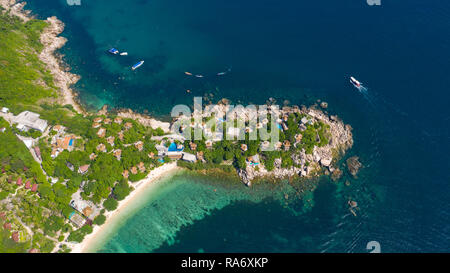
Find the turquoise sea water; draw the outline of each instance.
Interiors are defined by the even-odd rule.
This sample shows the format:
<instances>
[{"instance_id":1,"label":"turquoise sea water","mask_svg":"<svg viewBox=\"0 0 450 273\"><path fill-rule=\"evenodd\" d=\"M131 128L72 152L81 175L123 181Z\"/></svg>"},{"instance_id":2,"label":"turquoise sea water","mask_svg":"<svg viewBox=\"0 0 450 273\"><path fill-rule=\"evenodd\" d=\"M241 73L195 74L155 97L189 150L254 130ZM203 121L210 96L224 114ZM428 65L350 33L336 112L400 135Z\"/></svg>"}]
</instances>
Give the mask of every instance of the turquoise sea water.
<instances>
[{"instance_id":1,"label":"turquoise sea water","mask_svg":"<svg viewBox=\"0 0 450 273\"><path fill-rule=\"evenodd\" d=\"M450 234L449 186L450 118L449 103L450 39L450 2L442 0L421 1L417 0L382 1L381 7L368 6L365 1L235 0L179 0L81 1L81 6L68 6L66 1L29 0L29 7L41 17L56 15L66 23L67 46L61 50L67 63L83 78L75 87L84 105L96 110L105 103L115 107L128 107L160 117L166 116L174 105L180 103L192 104L192 96L206 94L214 100L226 97L234 102L261 103L274 96L280 104L287 100L294 104L312 104L318 99L330 102L329 112L340 116L354 128L355 145L349 155L358 155L365 166L356 180L346 175L337 185L323 179L309 198L296 198L284 204L284 195L266 199L267 189L253 189L262 193L256 198L243 187L221 187L218 193L211 191L211 184L219 184L224 181L187 176L174 178L166 189L139 210L111 238L99 251L164 252L276 251L282 252L365 252L368 241L378 241L385 252L447 251ZM369 90L361 94L347 82L350 74L362 81ZM346 208L349 196L359 203L358 217L353 217ZM111 56L105 52L111 47L128 52L129 56ZM140 59L146 63L134 73L129 68ZM205 75L202 79L185 76L184 71ZM229 73L221 77L214 75L229 69ZM347 179L351 182L350 188L342 185Z\"/></svg>"}]
</instances>

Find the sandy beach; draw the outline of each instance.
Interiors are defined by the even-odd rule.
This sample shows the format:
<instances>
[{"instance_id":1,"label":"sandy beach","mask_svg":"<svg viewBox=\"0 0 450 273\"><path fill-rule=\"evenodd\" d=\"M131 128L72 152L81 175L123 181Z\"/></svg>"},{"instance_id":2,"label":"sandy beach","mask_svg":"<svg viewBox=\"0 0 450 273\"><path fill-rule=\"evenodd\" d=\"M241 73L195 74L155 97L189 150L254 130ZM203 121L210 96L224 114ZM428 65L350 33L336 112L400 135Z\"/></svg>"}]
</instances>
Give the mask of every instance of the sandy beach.
<instances>
[{"instance_id":1,"label":"sandy beach","mask_svg":"<svg viewBox=\"0 0 450 273\"><path fill-rule=\"evenodd\" d=\"M125 208L129 206L143 196L143 193L148 193L149 187L159 182L162 178L175 172L181 169L176 165L176 161L172 163L166 164L151 171L147 177L141 181L137 182L133 185L135 189L123 200L119 202L119 204L116 210L105 213L106 218L106 222L101 226L95 226L93 232L85 237L83 241L77 244L72 243L66 244L72 250L71 253L81 253L90 252L89 249L92 244L97 242L99 236L105 233L110 227L113 224L121 217L121 214Z\"/></svg>"}]
</instances>

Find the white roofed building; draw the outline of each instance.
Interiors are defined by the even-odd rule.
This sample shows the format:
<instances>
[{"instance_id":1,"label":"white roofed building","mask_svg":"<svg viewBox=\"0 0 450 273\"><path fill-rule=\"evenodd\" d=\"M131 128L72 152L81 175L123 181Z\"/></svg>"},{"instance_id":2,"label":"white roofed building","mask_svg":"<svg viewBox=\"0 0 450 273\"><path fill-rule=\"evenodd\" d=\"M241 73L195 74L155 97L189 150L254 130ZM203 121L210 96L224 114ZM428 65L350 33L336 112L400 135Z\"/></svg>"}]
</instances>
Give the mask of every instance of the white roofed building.
<instances>
[{"instance_id":1,"label":"white roofed building","mask_svg":"<svg viewBox=\"0 0 450 273\"><path fill-rule=\"evenodd\" d=\"M17 127L20 130L27 131L30 129L39 130L37 131L43 132L45 131L48 125L47 121L43 120L39 118L40 116L39 114L28 111L24 111L14 118L14 122L18 124Z\"/></svg>"}]
</instances>

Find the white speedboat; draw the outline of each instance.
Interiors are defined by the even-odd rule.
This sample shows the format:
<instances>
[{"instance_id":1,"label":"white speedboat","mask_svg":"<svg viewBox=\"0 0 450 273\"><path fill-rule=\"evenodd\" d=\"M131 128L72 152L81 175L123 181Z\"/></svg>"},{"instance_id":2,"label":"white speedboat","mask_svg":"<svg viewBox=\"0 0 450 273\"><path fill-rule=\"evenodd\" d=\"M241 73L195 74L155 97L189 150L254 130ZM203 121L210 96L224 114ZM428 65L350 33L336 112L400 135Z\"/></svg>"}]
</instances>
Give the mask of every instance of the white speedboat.
<instances>
[{"instance_id":1,"label":"white speedboat","mask_svg":"<svg viewBox=\"0 0 450 273\"><path fill-rule=\"evenodd\" d=\"M350 81L357 89L358 87L358 89L362 87L362 84L357 80L353 77L350 77Z\"/></svg>"},{"instance_id":2,"label":"white speedboat","mask_svg":"<svg viewBox=\"0 0 450 273\"><path fill-rule=\"evenodd\" d=\"M127 56L129 54L127 52L123 52L119 54L122 56Z\"/></svg>"}]
</instances>

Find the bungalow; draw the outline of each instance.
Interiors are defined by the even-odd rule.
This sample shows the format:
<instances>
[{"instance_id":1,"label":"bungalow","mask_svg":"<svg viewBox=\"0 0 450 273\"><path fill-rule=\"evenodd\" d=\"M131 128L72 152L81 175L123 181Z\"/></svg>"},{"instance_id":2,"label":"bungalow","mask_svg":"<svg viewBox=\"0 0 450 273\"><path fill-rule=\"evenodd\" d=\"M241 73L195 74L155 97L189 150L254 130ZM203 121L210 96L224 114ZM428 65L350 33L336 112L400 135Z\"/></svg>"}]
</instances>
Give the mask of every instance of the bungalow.
<instances>
[{"instance_id":1,"label":"bungalow","mask_svg":"<svg viewBox=\"0 0 450 273\"><path fill-rule=\"evenodd\" d=\"M146 171L146 170L145 166L143 162L140 162L138 165L139 171L142 173Z\"/></svg>"},{"instance_id":2,"label":"bungalow","mask_svg":"<svg viewBox=\"0 0 450 273\"><path fill-rule=\"evenodd\" d=\"M190 142L189 146L192 151L195 151L197 148L197 144L193 142Z\"/></svg>"},{"instance_id":3,"label":"bungalow","mask_svg":"<svg viewBox=\"0 0 450 273\"><path fill-rule=\"evenodd\" d=\"M22 186L22 179L23 178L19 177L16 183L18 186Z\"/></svg>"},{"instance_id":4,"label":"bungalow","mask_svg":"<svg viewBox=\"0 0 450 273\"><path fill-rule=\"evenodd\" d=\"M9 111L9 109L5 107L2 107L1 112L5 114L7 114Z\"/></svg>"},{"instance_id":5,"label":"bungalow","mask_svg":"<svg viewBox=\"0 0 450 273\"><path fill-rule=\"evenodd\" d=\"M58 132L56 133L61 133L63 130L63 126L59 125L54 125L56 126L53 126L52 130Z\"/></svg>"},{"instance_id":6,"label":"bungalow","mask_svg":"<svg viewBox=\"0 0 450 273\"><path fill-rule=\"evenodd\" d=\"M198 160L203 161L204 161L204 156L203 158L204 154L203 151L198 151L196 155Z\"/></svg>"},{"instance_id":7,"label":"bungalow","mask_svg":"<svg viewBox=\"0 0 450 273\"><path fill-rule=\"evenodd\" d=\"M118 149L113 152L113 153L117 160L120 161L121 159L122 150Z\"/></svg>"},{"instance_id":8,"label":"bungalow","mask_svg":"<svg viewBox=\"0 0 450 273\"><path fill-rule=\"evenodd\" d=\"M32 192L37 192L38 188L38 184L33 184L32 188L31 189Z\"/></svg>"},{"instance_id":9,"label":"bungalow","mask_svg":"<svg viewBox=\"0 0 450 273\"><path fill-rule=\"evenodd\" d=\"M106 146L102 143L100 144L96 147L97 151L102 152L107 152Z\"/></svg>"},{"instance_id":10,"label":"bungalow","mask_svg":"<svg viewBox=\"0 0 450 273\"><path fill-rule=\"evenodd\" d=\"M102 119L104 118L98 117L93 120L95 123L100 123L104 120Z\"/></svg>"},{"instance_id":11,"label":"bungalow","mask_svg":"<svg viewBox=\"0 0 450 273\"><path fill-rule=\"evenodd\" d=\"M206 143L206 148L211 149L213 145L213 142L210 140L206 140L205 145Z\"/></svg>"},{"instance_id":12,"label":"bungalow","mask_svg":"<svg viewBox=\"0 0 450 273\"><path fill-rule=\"evenodd\" d=\"M53 158L53 159L57 157L59 155L59 151L55 148L53 150L52 148L51 154L51 158Z\"/></svg>"},{"instance_id":13,"label":"bungalow","mask_svg":"<svg viewBox=\"0 0 450 273\"><path fill-rule=\"evenodd\" d=\"M17 232L13 232L11 236L12 240L16 241L14 242L19 242L20 238L19 233Z\"/></svg>"},{"instance_id":14,"label":"bungalow","mask_svg":"<svg viewBox=\"0 0 450 273\"><path fill-rule=\"evenodd\" d=\"M124 134L121 130L118 134L118 138L122 141L124 140Z\"/></svg>"},{"instance_id":15,"label":"bungalow","mask_svg":"<svg viewBox=\"0 0 450 273\"><path fill-rule=\"evenodd\" d=\"M97 155L95 153L91 153L89 157L91 161L96 159Z\"/></svg>"},{"instance_id":16,"label":"bungalow","mask_svg":"<svg viewBox=\"0 0 450 273\"><path fill-rule=\"evenodd\" d=\"M78 172L78 173L83 175L87 173L89 169L90 165L83 165L79 167Z\"/></svg>"},{"instance_id":17,"label":"bungalow","mask_svg":"<svg viewBox=\"0 0 450 273\"><path fill-rule=\"evenodd\" d=\"M122 174L125 179L128 179L129 175L129 171L128 170L124 170Z\"/></svg>"},{"instance_id":18,"label":"bungalow","mask_svg":"<svg viewBox=\"0 0 450 273\"><path fill-rule=\"evenodd\" d=\"M115 137L113 136L111 136L107 138L107 142L112 146L114 146Z\"/></svg>"},{"instance_id":19,"label":"bungalow","mask_svg":"<svg viewBox=\"0 0 450 273\"><path fill-rule=\"evenodd\" d=\"M153 159L155 155L153 152L150 152L148 155L149 158Z\"/></svg>"},{"instance_id":20,"label":"bungalow","mask_svg":"<svg viewBox=\"0 0 450 273\"><path fill-rule=\"evenodd\" d=\"M7 230L11 230L12 226L11 223L5 223L3 226L4 229Z\"/></svg>"},{"instance_id":21,"label":"bungalow","mask_svg":"<svg viewBox=\"0 0 450 273\"><path fill-rule=\"evenodd\" d=\"M4 212L0 212L0 218L4 220L6 219L6 213Z\"/></svg>"},{"instance_id":22,"label":"bungalow","mask_svg":"<svg viewBox=\"0 0 450 273\"><path fill-rule=\"evenodd\" d=\"M136 175L138 172L136 167L134 165L131 169L131 173L134 175Z\"/></svg>"},{"instance_id":23,"label":"bungalow","mask_svg":"<svg viewBox=\"0 0 450 273\"><path fill-rule=\"evenodd\" d=\"M269 141L265 141L261 143L261 148L262 150L266 150L269 149L270 145L270 142Z\"/></svg>"},{"instance_id":24,"label":"bungalow","mask_svg":"<svg viewBox=\"0 0 450 273\"><path fill-rule=\"evenodd\" d=\"M241 144L241 150L244 152L246 152L248 149L247 145L245 144Z\"/></svg>"},{"instance_id":25,"label":"bungalow","mask_svg":"<svg viewBox=\"0 0 450 273\"><path fill-rule=\"evenodd\" d=\"M29 181L27 181L25 185L25 189L29 190L30 188L31 190L31 182Z\"/></svg>"},{"instance_id":26,"label":"bungalow","mask_svg":"<svg viewBox=\"0 0 450 273\"><path fill-rule=\"evenodd\" d=\"M93 123L92 126L92 128L96 129L97 128L101 127L101 124L99 123Z\"/></svg>"},{"instance_id":27,"label":"bungalow","mask_svg":"<svg viewBox=\"0 0 450 273\"><path fill-rule=\"evenodd\" d=\"M275 145L275 149L278 150L280 150L281 149L283 144L281 142L277 142Z\"/></svg>"},{"instance_id":28,"label":"bungalow","mask_svg":"<svg viewBox=\"0 0 450 273\"><path fill-rule=\"evenodd\" d=\"M100 128L97 133L97 136L100 138L104 138L106 134L106 129L104 128Z\"/></svg>"},{"instance_id":29,"label":"bungalow","mask_svg":"<svg viewBox=\"0 0 450 273\"><path fill-rule=\"evenodd\" d=\"M126 122L124 125L125 129L128 130L132 128L133 126L134 125L130 122Z\"/></svg>"},{"instance_id":30,"label":"bungalow","mask_svg":"<svg viewBox=\"0 0 450 273\"><path fill-rule=\"evenodd\" d=\"M35 146L34 149L35 154L37 158L41 161L42 161L40 148L37 146Z\"/></svg>"},{"instance_id":31,"label":"bungalow","mask_svg":"<svg viewBox=\"0 0 450 273\"><path fill-rule=\"evenodd\" d=\"M104 124L107 125L111 124L112 120L108 118L107 117L104 121Z\"/></svg>"},{"instance_id":32,"label":"bungalow","mask_svg":"<svg viewBox=\"0 0 450 273\"><path fill-rule=\"evenodd\" d=\"M118 124L122 124L123 121L122 118L118 117L117 116L114 120L115 123Z\"/></svg>"},{"instance_id":33,"label":"bungalow","mask_svg":"<svg viewBox=\"0 0 450 273\"><path fill-rule=\"evenodd\" d=\"M285 125L287 124L283 122L282 125L283 130L286 131L289 129L287 125Z\"/></svg>"},{"instance_id":34,"label":"bungalow","mask_svg":"<svg viewBox=\"0 0 450 273\"><path fill-rule=\"evenodd\" d=\"M140 151L144 150L143 149L143 145L144 145L142 141L139 141L135 143L135 148L139 150Z\"/></svg>"},{"instance_id":35,"label":"bungalow","mask_svg":"<svg viewBox=\"0 0 450 273\"><path fill-rule=\"evenodd\" d=\"M287 151L290 149L291 145L289 141L287 140L286 140L283 142L284 150Z\"/></svg>"}]
</instances>

